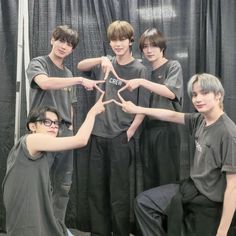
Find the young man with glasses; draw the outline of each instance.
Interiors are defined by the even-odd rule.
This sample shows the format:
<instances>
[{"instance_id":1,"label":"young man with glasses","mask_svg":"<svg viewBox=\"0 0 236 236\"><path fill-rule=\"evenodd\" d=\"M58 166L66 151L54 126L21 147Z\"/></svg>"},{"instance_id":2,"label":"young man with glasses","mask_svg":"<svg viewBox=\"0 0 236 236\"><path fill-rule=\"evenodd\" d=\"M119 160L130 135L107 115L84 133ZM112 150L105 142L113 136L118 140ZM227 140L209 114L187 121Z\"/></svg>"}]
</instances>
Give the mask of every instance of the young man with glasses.
<instances>
[{"instance_id":1,"label":"young man with glasses","mask_svg":"<svg viewBox=\"0 0 236 236\"><path fill-rule=\"evenodd\" d=\"M49 119L40 119L35 121L40 122L44 124L45 126L49 127L53 126L51 125L53 124L55 128L60 128L58 127L62 124L61 123L60 121L53 121Z\"/></svg>"},{"instance_id":2,"label":"young man with glasses","mask_svg":"<svg viewBox=\"0 0 236 236\"><path fill-rule=\"evenodd\" d=\"M72 77L72 73L64 64L64 59L71 54L76 47L79 41L78 32L72 29L68 26L65 25L56 27L52 34L51 41L52 48L50 53L45 56L40 56L32 59L27 69L27 74L31 88L30 91L30 110L33 108L47 105L56 108L62 117L62 124L60 128L60 136L69 136L73 135L72 126L72 102L75 89L74 85L80 84L89 90L96 88L99 81L94 81L81 77ZM66 150L68 151L58 152L51 170L51 174L53 190L54 207L55 215L64 222L67 204L69 199L68 194L71 186L73 166L73 150Z\"/></svg>"},{"instance_id":3,"label":"young man with glasses","mask_svg":"<svg viewBox=\"0 0 236 236\"><path fill-rule=\"evenodd\" d=\"M91 109L88 113L84 122L76 134L70 137L57 137L59 131L60 121L60 116L56 109L49 107L41 107L32 109L28 117L27 127L30 133L21 137L16 145L12 149L9 154L7 161L7 171L3 183L3 198L6 211L6 227L8 236L37 236L42 235L49 236L70 236L71 234L66 228L64 223L54 214L52 192L50 176L50 170L55 158L55 152L82 147L86 145L92 130L96 115L104 111L104 103L102 102L103 94L98 101Z\"/></svg>"}]
</instances>

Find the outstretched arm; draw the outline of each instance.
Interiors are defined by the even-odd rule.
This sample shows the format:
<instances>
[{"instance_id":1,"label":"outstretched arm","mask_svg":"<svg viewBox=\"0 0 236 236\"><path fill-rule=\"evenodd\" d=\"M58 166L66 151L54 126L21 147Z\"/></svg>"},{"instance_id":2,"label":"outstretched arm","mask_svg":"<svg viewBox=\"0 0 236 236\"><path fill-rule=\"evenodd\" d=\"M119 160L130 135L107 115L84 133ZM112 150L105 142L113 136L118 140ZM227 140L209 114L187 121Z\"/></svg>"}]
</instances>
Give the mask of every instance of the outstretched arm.
<instances>
[{"instance_id":1,"label":"outstretched arm","mask_svg":"<svg viewBox=\"0 0 236 236\"><path fill-rule=\"evenodd\" d=\"M27 147L29 151L33 156L37 154L38 152L47 151L60 151L82 147L86 145L88 141L93 128L94 123L96 115L104 111L104 105L105 105L113 101L114 100L105 101L107 102L102 102L102 101L104 94L104 92L96 103L90 110L87 115L85 120L78 131L76 135L69 137L55 137L45 134L39 133L31 134L27 136Z\"/></svg>"},{"instance_id":2,"label":"outstretched arm","mask_svg":"<svg viewBox=\"0 0 236 236\"><path fill-rule=\"evenodd\" d=\"M78 84L80 84L86 88L87 90L91 90L94 88L98 88L97 84L102 83L104 83L104 81L98 81L90 80L86 78L82 77L68 77L64 78L58 77L48 77L47 75L43 74L38 74L34 79L35 83L37 83L40 88L44 90L55 90L71 86Z\"/></svg>"},{"instance_id":3,"label":"outstretched arm","mask_svg":"<svg viewBox=\"0 0 236 236\"><path fill-rule=\"evenodd\" d=\"M166 97L170 99L174 99L175 98L175 94L167 87L164 85L152 82L148 80L140 78L135 79L130 80L120 79L121 80L125 83L125 86L121 89L123 90L127 89L131 91L132 91L137 88L141 86L151 91L152 92L164 97Z\"/></svg>"},{"instance_id":4,"label":"outstretched arm","mask_svg":"<svg viewBox=\"0 0 236 236\"><path fill-rule=\"evenodd\" d=\"M122 97L118 91L118 96L121 102L122 103L115 101L116 104L122 107L123 110L128 113L135 114L141 114L154 117L154 118L165 121L172 122L176 123L183 124L185 123L184 118L184 113L172 111L173 110L161 109L153 108L149 108L138 106L137 106L130 101L125 101Z\"/></svg>"},{"instance_id":5,"label":"outstretched arm","mask_svg":"<svg viewBox=\"0 0 236 236\"><path fill-rule=\"evenodd\" d=\"M85 59L79 62L77 66L78 69L82 71L90 71L93 67L97 65L101 65L103 71L105 75L104 78L104 80L106 80L110 72L111 72L116 76L114 77L119 78L111 62L108 57L102 56L103 57L93 58Z\"/></svg>"},{"instance_id":6,"label":"outstretched arm","mask_svg":"<svg viewBox=\"0 0 236 236\"><path fill-rule=\"evenodd\" d=\"M229 229L232 219L235 213L236 207L236 174L226 174L227 185L226 186L224 197L223 206L223 210L220 223L216 236L227 236L227 233Z\"/></svg>"}]
</instances>

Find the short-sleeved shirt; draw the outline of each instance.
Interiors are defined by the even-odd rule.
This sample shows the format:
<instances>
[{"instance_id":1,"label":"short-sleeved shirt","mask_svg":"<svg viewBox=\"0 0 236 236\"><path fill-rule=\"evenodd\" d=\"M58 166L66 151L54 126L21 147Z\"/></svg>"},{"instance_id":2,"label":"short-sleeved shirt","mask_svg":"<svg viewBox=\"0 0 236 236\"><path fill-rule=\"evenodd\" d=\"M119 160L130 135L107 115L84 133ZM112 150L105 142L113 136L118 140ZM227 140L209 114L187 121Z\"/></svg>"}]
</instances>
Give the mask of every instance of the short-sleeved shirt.
<instances>
[{"instance_id":1,"label":"short-sleeved shirt","mask_svg":"<svg viewBox=\"0 0 236 236\"><path fill-rule=\"evenodd\" d=\"M72 77L71 71L66 67L63 69L58 68L52 61L49 56L41 56L35 58L31 60L27 69L27 76L31 87L30 92L30 110L35 107L46 106L44 105L55 107L59 113L64 120L71 123L71 104L75 99L75 87L73 86L55 90L43 90L35 83L34 79L37 75L44 74L50 77Z\"/></svg>"},{"instance_id":2,"label":"short-sleeved shirt","mask_svg":"<svg viewBox=\"0 0 236 236\"><path fill-rule=\"evenodd\" d=\"M179 62L175 60L169 60L164 64L160 67L152 71L151 81L160 84L165 85L168 89L174 93L176 98L173 100L167 98L154 93L151 94L150 99L149 107L152 108L160 108L172 110L177 111L182 111L183 101L183 81L182 68ZM148 117L151 119L155 119L156 118Z\"/></svg>"},{"instance_id":3,"label":"short-sleeved shirt","mask_svg":"<svg viewBox=\"0 0 236 236\"><path fill-rule=\"evenodd\" d=\"M54 159L54 154L49 152L43 152L34 159L30 155L26 146L26 139L27 135L20 138L20 139L10 152L7 161L7 171L3 183L3 198L6 211L6 221L7 235L12 236L63 236L67 235L66 228L63 223L56 219L54 215L52 199L52 190L49 172Z\"/></svg>"},{"instance_id":4,"label":"short-sleeved shirt","mask_svg":"<svg viewBox=\"0 0 236 236\"><path fill-rule=\"evenodd\" d=\"M97 115L93 131L92 133L98 136L108 138L112 138L117 136L129 128L133 120L135 115L126 113L120 107L113 103L107 105L104 113ZM136 59L129 63L125 65L119 65L115 58L111 58L113 66L118 76L124 79L128 80L136 78L147 78L148 74L146 67L142 63ZM148 90L142 88L138 88L133 91L124 90L121 94L124 99L128 101L131 101L135 104L142 106L148 106L149 94ZM118 90L122 88L125 84L121 81L115 78L111 72L105 83L100 87L106 91L104 100L115 99L118 101L120 101L117 95ZM100 66L93 67L92 74L93 79L104 80L104 74ZM99 98L101 94L98 91L97 98Z\"/></svg>"},{"instance_id":5,"label":"short-sleeved shirt","mask_svg":"<svg viewBox=\"0 0 236 236\"><path fill-rule=\"evenodd\" d=\"M194 114L185 114L185 123L190 132L193 136L195 140L195 152L194 157L191 163L190 171L190 175L196 186L201 193L213 201L219 202L223 202L223 198L226 185L226 172L231 173L236 173L236 126L232 120L224 113L214 124L207 126L205 125L205 121L202 115L198 113Z\"/></svg>"}]
</instances>

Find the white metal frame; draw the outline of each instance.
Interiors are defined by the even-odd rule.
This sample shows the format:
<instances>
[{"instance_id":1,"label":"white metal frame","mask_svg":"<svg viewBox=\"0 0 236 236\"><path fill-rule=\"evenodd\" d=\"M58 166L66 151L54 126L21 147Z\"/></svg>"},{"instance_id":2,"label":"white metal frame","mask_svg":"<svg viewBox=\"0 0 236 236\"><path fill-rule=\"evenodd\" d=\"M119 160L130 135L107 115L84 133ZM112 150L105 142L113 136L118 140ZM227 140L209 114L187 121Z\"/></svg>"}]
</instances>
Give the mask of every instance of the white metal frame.
<instances>
[{"instance_id":1,"label":"white metal frame","mask_svg":"<svg viewBox=\"0 0 236 236\"><path fill-rule=\"evenodd\" d=\"M30 60L29 49L29 31L28 10L28 0L18 0L18 29L17 50L17 63L16 84L16 92L15 113L15 124L14 143L16 143L20 136L20 130L21 104L22 82L22 68L27 68L28 64ZM27 115L29 111L29 84L27 79L26 72L25 74L26 82L25 80L26 88L26 101ZM23 60L24 57L24 62Z\"/></svg>"}]
</instances>

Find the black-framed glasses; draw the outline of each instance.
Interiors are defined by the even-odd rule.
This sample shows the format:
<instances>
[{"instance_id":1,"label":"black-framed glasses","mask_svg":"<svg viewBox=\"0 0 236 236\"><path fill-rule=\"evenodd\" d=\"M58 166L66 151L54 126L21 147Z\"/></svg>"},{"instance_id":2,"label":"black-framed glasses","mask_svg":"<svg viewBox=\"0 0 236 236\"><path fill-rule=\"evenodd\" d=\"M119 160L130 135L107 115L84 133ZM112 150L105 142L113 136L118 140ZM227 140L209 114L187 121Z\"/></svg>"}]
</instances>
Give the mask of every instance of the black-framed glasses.
<instances>
[{"instance_id":1,"label":"black-framed glasses","mask_svg":"<svg viewBox=\"0 0 236 236\"><path fill-rule=\"evenodd\" d=\"M36 122L42 122L45 126L50 127L51 127L51 126L53 123L56 128L59 128L61 123L60 121L53 121L49 119L43 119L39 120L36 120Z\"/></svg>"}]
</instances>

